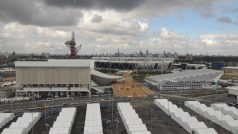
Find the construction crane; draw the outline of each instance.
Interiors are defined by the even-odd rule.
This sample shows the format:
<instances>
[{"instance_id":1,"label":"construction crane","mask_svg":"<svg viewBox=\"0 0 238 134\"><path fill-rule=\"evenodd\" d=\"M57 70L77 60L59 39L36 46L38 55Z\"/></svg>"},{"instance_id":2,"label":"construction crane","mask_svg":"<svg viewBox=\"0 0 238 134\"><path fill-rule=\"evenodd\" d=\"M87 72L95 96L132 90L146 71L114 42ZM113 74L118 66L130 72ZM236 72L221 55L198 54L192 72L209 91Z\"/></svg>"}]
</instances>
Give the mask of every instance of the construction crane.
<instances>
[{"instance_id":1,"label":"construction crane","mask_svg":"<svg viewBox=\"0 0 238 134\"><path fill-rule=\"evenodd\" d=\"M65 44L70 50L71 54L70 52L70 58L72 59L76 59L77 58L77 54L80 49L81 49L82 45L80 45L76 47L75 36L74 32L72 32L72 35L71 40L66 41Z\"/></svg>"}]
</instances>

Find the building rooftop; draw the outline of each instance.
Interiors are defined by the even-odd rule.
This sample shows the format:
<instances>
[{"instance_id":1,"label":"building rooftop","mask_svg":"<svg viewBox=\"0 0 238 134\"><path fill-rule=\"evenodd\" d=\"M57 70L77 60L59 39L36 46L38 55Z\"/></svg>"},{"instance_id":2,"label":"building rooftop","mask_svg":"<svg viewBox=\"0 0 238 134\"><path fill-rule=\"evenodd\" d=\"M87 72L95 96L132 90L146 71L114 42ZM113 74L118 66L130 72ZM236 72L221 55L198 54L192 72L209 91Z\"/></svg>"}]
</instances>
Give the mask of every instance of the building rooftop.
<instances>
[{"instance_id":1,"label":"building rooftop","mask_svg":"<svg viewBox=\"0 0 238 134\"><path fill-rule=\"evenodd\" d=\"M229 90L238 90L238 86L231 86L226 88Z\"/></svg>"},{"instance_id":2,"label":"building rooftop","mask_svg":"<svg viewBox=\"0 0 238 134\"><path fill-rule=\"evenodd\" d=\"M90 67L90 63L88 61L80 60L65 59L61 60L57 60L53 59L55 60L41 61L16 61L15 64L16 67Z\"/></svg>"},{"instance_id":3,"label":"building rooftop","mask_svg":"<svg viewBox=\"0 0 238 134\"><path fill-rule=\"evenodd\" d=\"M238 70L238 67L236 66L226 66L228 67L224 67L221 69L226 70Z\"/></svg>"},{"instance_id":4,"label":"building rooftop","mask_svg":"<svg viewBox=\"0 0 238 134\"><path fill-rule=\"evenodd\" d=\"M158 83L169 82L189 81L197 82L204 81L210 82L213 81L218 81L219 79L223 74L223 72L222 71L207 69L200 69L198 70L187 70L180 72L174 72L174 73L158 75L147 77L146 80Z\"/></svg>"}]
</instances>

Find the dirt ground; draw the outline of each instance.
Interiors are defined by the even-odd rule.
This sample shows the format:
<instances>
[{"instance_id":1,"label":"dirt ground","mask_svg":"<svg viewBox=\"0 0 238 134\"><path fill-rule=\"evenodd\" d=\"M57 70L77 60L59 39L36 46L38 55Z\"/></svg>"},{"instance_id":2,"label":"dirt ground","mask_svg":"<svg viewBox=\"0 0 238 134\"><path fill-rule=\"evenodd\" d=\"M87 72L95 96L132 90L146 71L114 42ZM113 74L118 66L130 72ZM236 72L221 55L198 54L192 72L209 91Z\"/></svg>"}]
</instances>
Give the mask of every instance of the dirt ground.
<instances>
[{"instance_id":1,"label":"dirt ground","mask_svg":"<svg viewBox=\"0 0 238 134\"><path fill-rule=\"evenodd\" d=\"M131 73L133 72L127 72L122 75L125 79L125 81L120 83L115 83L112 85L113 91L115 96L120 97L141 97L148 96L154 94L151 90L145 87L139 83L132 79L134 78L131 77Z\"/></svg>"},{"instance_id":2,"label":"dirt ground","mask_svg":"<svg viewBox=\"0 0 238 134\"><path fill-rule=\"evenodd\" d=\"M235 79L238 79L238 72L225 72L223 76L221 77L228 79L233 79L231 78Z\"/></svg>"}]
</instances>

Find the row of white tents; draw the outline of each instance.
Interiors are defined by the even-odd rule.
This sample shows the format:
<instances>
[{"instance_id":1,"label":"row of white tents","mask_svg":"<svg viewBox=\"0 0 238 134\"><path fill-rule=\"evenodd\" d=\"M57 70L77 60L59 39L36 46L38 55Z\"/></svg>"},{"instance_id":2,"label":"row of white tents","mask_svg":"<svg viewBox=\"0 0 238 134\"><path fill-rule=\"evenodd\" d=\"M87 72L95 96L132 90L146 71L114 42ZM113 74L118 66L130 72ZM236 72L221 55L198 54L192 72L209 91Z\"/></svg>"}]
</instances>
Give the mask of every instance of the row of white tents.
<instances>
[{"instance_id":1,"label":"row of white tents","mask_svg":"<svg viewBox=\"0 0 238 134\"><path fill-rule=\"evenodd\" d=\"M12 120L14 120L12 119L16 116L15 115L14 113L0 113L0 129L4 126L9 122Z\"/></svg>"},{"instance_id":2,"label":"row of white tents","mask_svg":"<svg viewBox=\"0 0 238 134\"><path fill-rule=\"evenodd\" d=\"M67 108L62 108L62 110L59 114L56 120L53 125L50 129L49 134L69 134L71 133L71 129L73 125L74 119L76 115L76 108L74 107L71 107Z\"/></svg>"},{"instance_id":3,"label":"row of white tents","mask_svg":"<svg viewBox=\"0 0 238 134\"><path fill-rule=\"evenodd\" d=\"M174 104L166 99L155 99L154 101L155 105L156 105L161 109L174 120L188 132L192 134L217 134L217 133L213 128L209 128L204 124L206 123L198 121L196 117L192 116L187 112L184 112L182 108L178 108L177 105Z\"/></svg>"},{"instance_id":4,"label":"row of white tents","mask_svg":"<svg viewBox=\"0 0 238 134\"><path fill-rule=\"evenodd\" d=\"M238 120L238 109L234 107L229 106L225 103L213 103L215 104L211 104L211 108L212 107L216 110L220 111L225 114L232 116L234 119Z\"/></svg>"},{"instance_id":5,"label":"row of white tents","mask_svg":"<svg viewBox=\"0 0 238 134\"><path fill-rule=\"evenodd\" d=\"M185 106L189 108L198 113L204 117L219 125L235 134L238 134L238 120L234 120L232 117L232 116L225 114L222 112L213 108L214 106L213 104L213 107L209 107L204 104L202 104L198 101L186 101L185 104Z\"/></svg>"},{"instance_id":6,"label":"row of white tents","mask_svg":"<svg viewBox=\"0 0 238 134\"><path fill-rule=\"evenodd\" d=\"M103 134L103 129L102 125L101 116L100 104L98 103L93 103L91 104L87 104L86 114L84 130L84 134Z\"/></svg>"},{"instance_id":7,"label":"row of white tents","mask_svg":"<svg viewBox=\"0 0 238 134\"><path fill-rule=\"evenodd\" d=\"M147 130L147 128L145 124L144 125L141 119L140 119L138 115L133 108L130 103L126 103L127 102L123 103L118 103L117 106L118 111L120 116L121 116L122 120L128 134L151 134L151 132Z\"/></svg>"},{"instance_id":8,"label":"row of white tents","mask_svg":"<svg viewBox=\"0 0 238 134\"><path fill-rule=\"evenodd\" d=\"M2 133L3 134L27 134L37 122L40 119L41 115L39 112L36 112L32 113L25 113L21 116L23 117L19 117L16 122L12 122L9 128L5 128Z\"/></svg>"}]
</instances>

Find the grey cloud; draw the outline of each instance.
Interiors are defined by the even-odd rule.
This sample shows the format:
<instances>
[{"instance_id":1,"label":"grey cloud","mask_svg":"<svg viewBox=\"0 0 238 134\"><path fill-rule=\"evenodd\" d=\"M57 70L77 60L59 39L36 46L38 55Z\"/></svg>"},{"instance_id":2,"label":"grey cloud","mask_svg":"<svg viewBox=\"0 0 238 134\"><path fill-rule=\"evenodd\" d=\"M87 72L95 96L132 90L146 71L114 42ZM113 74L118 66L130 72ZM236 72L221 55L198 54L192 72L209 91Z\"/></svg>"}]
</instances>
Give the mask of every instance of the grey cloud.
<instances>
[{"instance_id":1,"label":"grey cloud","mask_svg":"<svg viewBox=\"0 0 238 134\"><path fill-rule=\"evenodd\" d=\"M136 9L143 10L141 11L145 13L144 14L148 13L147 15L151 13L153 14L168 13L168 10L174 9L185 8L196 8L200 9L202 8L204 10L201 10L203 15L210 15L212 14L211 10L210 10L214 3L221 2L227 2L231 0L214 0L210 1L204 0L189 0L191 1L185 0L45 0L46 4L51 5L49 6L62 7L67 8L72 7L84 9L93 9L100 10L109 9L120 10L118 11L124 10L128 11L129 10L138 10ZM210 11L205 13L205 9L206 10Z\"/></svg>"},{"instance_id":2,"label":"grey cloud","mask_svg":"<svg viewBox=\"0 0 238 134\"><path fill-rule=\"evenodd\" d=\"M219 22L226 23L233 23L233 22L231 18L226 17L222 16L224 17L221 17L217 19Z\"/></svg>"},{"instance_id":3,"label":"grey cloud","mask_svg":"<svg viewBox=\"0 0 238 134\"><path fill-rule=\"evenodd\" d=\"M157 15L158 16L162 16L167 15L171 13L185 9L191 9L196 11L202 15L202 16L206 17L210 16L208 17L214 16L215 12L215 10L213 10L215 4L220 3L227 3L231 1L232 0L148 0L143 4L141 4L137 9L136 7L137 12L132 13L138 16L143 15L151 16L152 17ZM207 10L209 11L206 11Z\"/></svg>"},{"instance_id":4,"label":"grey cloud","mask_svg":"<svg viewBox=\"0 0 238 134\"><path fill-rule=\"evenodd\" d=\"M228 17L224 16L217 18L217 22L218 21L222 23L233 24L237 24L237 22L236 22L232 19Z\"/></svg>"},{"instance_id":5,"label":"grey cloud","mask_svg":"<svg viewBox=\"0 0 238 134\"><path fill-rule=\"evenodd\" d=\"M136 7L141 4L147 0L45 0L46 3L52 6L63 7L74 7L86 9L99 9L99 10L103 9L107 9L124 10L130 10Z\"/></svg>"},{"instance_id":6,"label":"grey cloud","mask_svg":"<svg viewBox=\"0 0 238 134\"><path fill-rule=\"evenodd\" d=\"M70 9L63 10L59 8L47 6L43 1L27 0L1 0L0 3L0 20L4 22L18 22L24 24L36 25L45 26L53 26L68 25L72 25L77 23L77 19L81 17L82 13L79 11L75 12L77 11Z\"/></svg>"},{"instance_id":7,"label":"grey cloud","mask_svg":"<svg viewBox=\"0 0 238 134\"><path fill-rule=\"evenodd\" d=\"M204 0L190 0L192 1L184 0L123 0L0 0L0 21L7 22L18 22L22 24L30 25L49 26L68 26L77 25L78 21L83 15L81 11L84 10L88 11L91 10L102 10L111 9L126 14L127 18L132 19L138 17L147 17L165 15L169 14L175 10L188 8L197 10L202 11L201 14L205 16L211 16L214 11L212 10L205 11L214 5L214 3L228 1L230 0L214 0L210 1ZM99 17L94 20L101 22Z\"/></svg>"},{"instance_id":8,"label":"grey cloud","mask_svg":"<svg viewBox=\"0 0 238 134\"><path fill-rule=\"evenodd\" d=\"M91 21L95 23L99 23L103 21L103 20L102 16L96 15L94 15L91 20Z\"/></svg>"},{"instance_id":9,"label":"grey cloud","mask_svg":"<svg viewBox=\"0 0 238 134\"><path fill-rule=\"evenodd\" d=\"M216 17L217 12L215 8L210 5L206 5L204 6L200 9L200 13L202 17L208 18L212 18Z\"/></svg>"}]
</instances>

